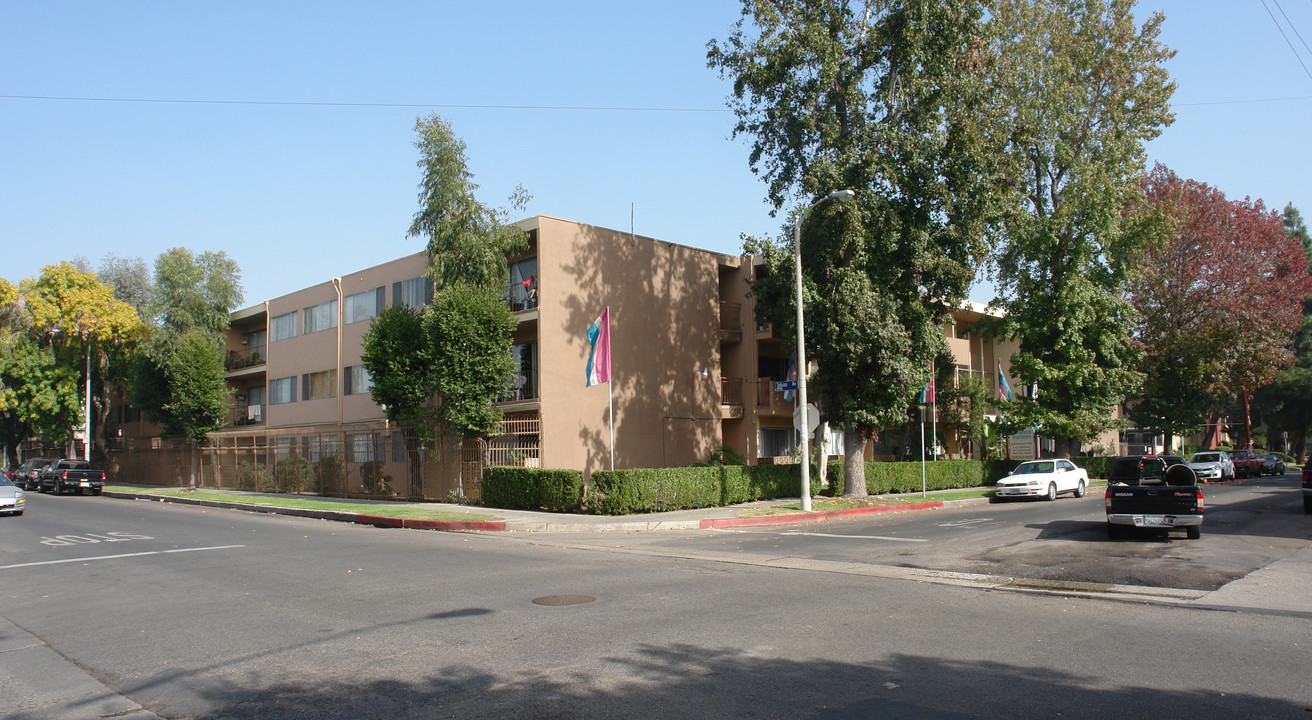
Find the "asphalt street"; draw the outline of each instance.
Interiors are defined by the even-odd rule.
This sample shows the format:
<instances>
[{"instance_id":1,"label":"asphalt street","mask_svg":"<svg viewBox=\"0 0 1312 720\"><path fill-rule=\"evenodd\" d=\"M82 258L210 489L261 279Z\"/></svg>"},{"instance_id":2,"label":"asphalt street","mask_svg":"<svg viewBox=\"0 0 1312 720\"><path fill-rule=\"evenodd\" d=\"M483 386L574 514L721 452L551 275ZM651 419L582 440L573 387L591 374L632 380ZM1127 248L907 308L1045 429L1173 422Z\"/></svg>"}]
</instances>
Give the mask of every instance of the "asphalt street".
<instances>
[{"instance_id":1,"label":"asphalt street","mask_svg":"<svg viewBox=\"0 0 1312 720\"><path fill-rule=\"evenodd\" d=\"M109 498L35 496L25 517L0 519L0 716L19 719L100 717L229 718L650 717L893 718L1308 717L1312 693L1306 670L1312 639L1312 613L1249 613L990 589L835 571L835 565L933 566L962 548L964 564L1001 547L1022 548L1028 542L1082 543L1090 555L1109 552L1083 517L1100 512L1100 498L922 512L793 528L806 534L705 531L560 537L537 534L462 534L385 529L298 518ZM1224 533L1225 512L1263 514L1255 503L1265 496L1279 508L1284 487L1237 489L1234 503L1214 502L1222 519L1194 545L1202 550L1228 543L1307 545L1310 524L1302 515L1231 520L1234 530ZM1112 544L1129 548L1187 546L1185 539L1150 537ZM1168 555L1138 558L1149 566L1185 563ZM771 554L790 557L787 566L754 561ZM1073 532L1044 537L1054 523Z\"/></svg>"}]
</instances>

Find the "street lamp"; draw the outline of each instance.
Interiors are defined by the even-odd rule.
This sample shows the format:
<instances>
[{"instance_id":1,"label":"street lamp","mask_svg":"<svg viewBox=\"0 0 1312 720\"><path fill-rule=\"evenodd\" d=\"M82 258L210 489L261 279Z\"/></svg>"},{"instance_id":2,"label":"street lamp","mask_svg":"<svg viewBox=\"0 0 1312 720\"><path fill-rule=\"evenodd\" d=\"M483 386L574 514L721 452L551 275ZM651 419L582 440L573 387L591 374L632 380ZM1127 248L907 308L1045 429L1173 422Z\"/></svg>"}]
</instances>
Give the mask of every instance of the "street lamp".
<instances>
[{"instance_id":1,"label":"street lamp","mask_svg":"<svg viewBox=\"0 0 1312 720\"><path fill-rule=\"evenodd\" d=\"M817 205L831 199L846 202L854 198L856 194L854 190L847 189L834 192L814 202L798 215L794 224L794 240L797 326L797 344L798 394L801 422L801 506L802 512L811 512L809 460L809 420L807 406L806 369L802 277L802 268L800 251L801 233L801 226L804 220Z\"/></svg>"}]
</instances>

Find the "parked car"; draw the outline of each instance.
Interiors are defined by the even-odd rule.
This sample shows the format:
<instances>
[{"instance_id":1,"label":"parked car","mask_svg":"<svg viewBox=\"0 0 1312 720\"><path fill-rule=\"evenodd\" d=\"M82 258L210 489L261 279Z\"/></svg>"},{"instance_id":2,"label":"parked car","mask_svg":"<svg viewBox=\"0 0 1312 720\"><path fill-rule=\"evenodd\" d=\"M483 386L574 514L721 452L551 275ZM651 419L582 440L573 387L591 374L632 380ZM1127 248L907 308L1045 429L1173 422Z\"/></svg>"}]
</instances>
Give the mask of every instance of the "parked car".
<instances>
[{"instance_id":1,"label":"parked car","mask_svg":"<svg viewBox=\"0 0 1312 720\"><path fill-rule=\"evenodd\" d=\"M1253 477L1262 475L1263 469L1263 460L1248 450L1235 450L1230 454L1235 467L1237 477Z\"/></svg>"},{"instance_id":2,"label":"parked car","mask_svg":"<svg viewBox=\"0 0 1312 720\"><path fill-rule=\"evenodd\" d=\"M25 492L6 477L0 477L0 514L22 515L25 508Z\"/></svg>"},{"instance_id":3,"label":"parked car","mask_svg":"<svg viewBox=\"0 0 1312 720\"><path fill-rule=\"evenodd\" d=\"M1278 456L1274 454L1267 454L1262 456L1263 464L1263 470L1264 474L1273 475L1283 475L1286 470L1284 461Z\"/></svg>"},{"instance_id":4,"label":"parked car","mask_svg":"<svg viewBox=\"0 0 1312 720\"><path fill-rule=\"evenodd\" d=\"M21 465L21 463L12 463L5 466L0 473L3 477L11 481L13 481L16 475L18 469Z\"/></svg>"},{"instance_id":5,"label":"parked car","mask_svg":"<svg viewBox=\"0 0 1312 720\"><path fill-rule=\"evenodd\" d=\"M1214 481L1227 481L1235 478L1235 466L1226 451L1203 451L1195 453L1191 456L1188 464L1195 472L1199 481L1203 482Z\"/></svg>"},{"instance_id":6,"label":"parked car","mask_svg":"<svg viewBox=\"0 0 1312 720\"><path fill-rule=\"evenodd\" d=\"M1130 528L1149 528L1163 530L1183 528L1189 539L1200 539L1205 505L1203 492L1192 469L1182 464L1169 465L1162 458L1155 456L1124 456L1115 459L1109 471L1108 485L1104 495L1108 537L1117 538Z\"/></svg>"},{"instance_id":7,"label":"parked car","mask_svg":"<svg viewBox=\"0 0 1312 720\"><path fill-rule=\"evenodd\" d=\"M96 495L101 495L106 475L103 471L95 469L86 461L61 459L45 467L40 473L40 491L61 494L67 491L72 491L82 495L84 490Z\"/></svg>"},{"instance_id":8,"label":"parked car","mask_svg":"<svg viewBox=\"0 0 1312 720\"><path fill-rule=\"evenodd\" d=\"M1303 499L1303 505L1306 513L1312 513L1312 458L1309 459L1302 469L1302 480L1301 484Z\"/></svg>"},{"instance_id":9,"label":"parked car","mask_svg":"<svg viewBox=\"0 0 1312 720\"><path fill-rule=\"evenodd\" d=\"M52 458L28 458L20 467L13 482L24 490L36 490L39 486L39 475L41 470L56 460Z\"/></svg>"},{"instance_id":10,"label":"parked car","mask_svg":"<svg viewBox=\"0 0 1312 720\"><path fill-rule=\"evenodd\" d=\"M996 498L1003 499L1017 497L1043 497L1050 501L1056 499L1059 494L1071 493L1078 498L1085 496L1088 484L1087 472L1066 459L1049 459L1024 462L1007 476L998 481L996 488Z\"/></svg>"}]
</instances>

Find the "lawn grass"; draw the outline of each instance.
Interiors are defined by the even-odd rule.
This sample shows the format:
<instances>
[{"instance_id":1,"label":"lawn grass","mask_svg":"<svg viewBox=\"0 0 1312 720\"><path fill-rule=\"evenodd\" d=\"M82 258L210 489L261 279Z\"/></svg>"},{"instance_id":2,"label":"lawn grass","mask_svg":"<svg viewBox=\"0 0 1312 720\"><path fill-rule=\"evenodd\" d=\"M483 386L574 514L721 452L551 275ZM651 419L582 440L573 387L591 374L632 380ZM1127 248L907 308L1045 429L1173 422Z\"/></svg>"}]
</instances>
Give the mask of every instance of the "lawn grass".
<instances>
[{"instance_id":1,"label":"lawn grass","mask_svg":"<svg viewBox=\"0 0 1312 720\"><path fill-rule=\"evenodd\" d=\"M390 504L371 504L318 500L282 494L264 496L260 495L232 494L208 490L192 491L173 488L106 485L104 489L108 491L167 497L191 498L250 505L313 510L322 510L410 519L446 521L480 522L492 520L493 516L481 513L448 511L400 503Z\"/></svg>"}]
</instances>

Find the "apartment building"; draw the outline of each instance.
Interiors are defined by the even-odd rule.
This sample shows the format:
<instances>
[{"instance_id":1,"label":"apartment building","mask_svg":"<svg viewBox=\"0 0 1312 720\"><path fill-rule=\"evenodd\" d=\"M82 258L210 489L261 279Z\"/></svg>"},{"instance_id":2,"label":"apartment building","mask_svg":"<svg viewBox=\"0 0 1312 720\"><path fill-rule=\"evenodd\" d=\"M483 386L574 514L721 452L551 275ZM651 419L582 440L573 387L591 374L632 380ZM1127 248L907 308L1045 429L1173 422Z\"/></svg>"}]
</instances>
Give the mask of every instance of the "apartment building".
<instances>
[{"instance_id":1,"label":"apartment building","mask_svg":"<svg viewBox=\"0 0 1312 720\"><path fill-rule=\"evenodd\" d=\"M513 260L505 296L518 321L513 350L517 370L499 404L505 418L497 434L425 451L423 495L431 499L475 492L482 466L504 463L594 471L611 467L611 396L613 392L615 467L663 467L704 461L722 446L730 446L753 462L789 462L799 438L792 428L793 403L774 387L785 378L793 348L782 343L769 323L755 318L747 283L759 269L752 258L723 254L549 216L536 216L518 223L528 234L529 250ZM207 459L223 486L240 484L244 473L297 456L313 463L333 455L344 462L344 493L388 494L379 478L396 494L407 495L404 429L391 426L369 394L370 381L361 364L362 341L374 316L390 305L424 306L433 298L423 253L419 253L349 274L234 312L224 351L227 378L235 393L227 427L216 433ZM981 376L995 389L998 362L1006 373L1015 345L970 333L969 328L989 310L969 303L943 329L959 373ZM607 306L610 310L612 386L586 386L587 328ZM895 440L879 439L869 445L870 458L893 457ZM958 458L964 451L948 436L945 451ZM830 442L830 453L843 453L840 433Z\"/></svg>"}]
</instances>

